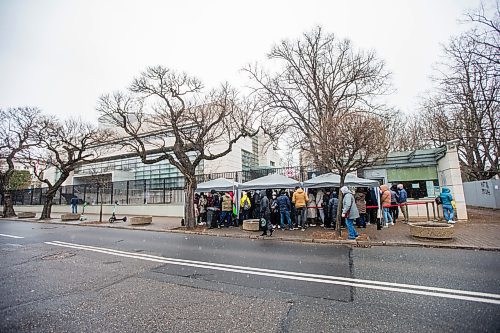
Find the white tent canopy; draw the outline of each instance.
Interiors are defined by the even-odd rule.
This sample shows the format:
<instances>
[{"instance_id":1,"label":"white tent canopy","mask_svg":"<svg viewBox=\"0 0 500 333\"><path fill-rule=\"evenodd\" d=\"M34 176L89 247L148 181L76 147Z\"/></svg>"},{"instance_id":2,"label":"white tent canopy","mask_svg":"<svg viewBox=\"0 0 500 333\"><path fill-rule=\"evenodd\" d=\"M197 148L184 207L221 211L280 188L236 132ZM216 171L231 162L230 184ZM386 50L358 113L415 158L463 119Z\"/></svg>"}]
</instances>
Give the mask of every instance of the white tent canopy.
<instances>
[{"instance_id":1,"label":"white tent canopy","mask_svg":"<svg viewBox=\"0 0 500 333\"><path fill-rule=\"evenodd\" d=\"M209 192L212 190L214 190L218 192L224 192L235 191L238 187L240 184L236 182L223 178L219 178L212 180L198 184L197 189L196 187L196 192Z\"/></svg>"},{"instance_id":2,"label":"white tent canopy","mask_svg":"<svg viewBox=\"0 0 500 333\"><path fill-rule=\"evenodd\" d=\"M327 173L303 182L305 188L335 187L340 187L340 175L331 173ZM379 186L379 182L374 180L360 178L352 174L348 174L345 179L344 185L348 186L365 187L374 187Z\"/></svg>"},{"instance_id":3,"label":"white tent canopy","mask_svg":"<svg viewBox=\"0 0 500 333\"><path fill-rule=\"evenodd\" d=\"M242 184L239 187L239 189L249 190L250 189L256 190L271 189L276 189L295 188L296 186L300 186L300 182L282 175L276 174L271 174L266 176L255 179Z\"/></svg>"}]
</instances>

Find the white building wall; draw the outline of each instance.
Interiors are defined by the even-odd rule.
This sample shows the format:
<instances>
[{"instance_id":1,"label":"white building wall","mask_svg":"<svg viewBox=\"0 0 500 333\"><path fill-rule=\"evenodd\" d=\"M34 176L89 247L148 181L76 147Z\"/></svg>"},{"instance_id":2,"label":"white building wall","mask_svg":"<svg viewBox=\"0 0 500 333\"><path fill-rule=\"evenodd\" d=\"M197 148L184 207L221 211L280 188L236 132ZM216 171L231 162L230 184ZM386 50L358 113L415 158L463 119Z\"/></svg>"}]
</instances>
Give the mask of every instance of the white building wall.
<instances>
[{"instance_id":1,"label":"white building wall","mask_svg":"<svg viewBox=\"0 0 500 333\"><path fill-rule=\"evenodd\" d=\"M215 160L205 160L203 173L206 174L217 173L242 171L242 155L241 150L243 149L252 152L252 139L245 137L237 141L233 146L231 151L225 156ZM222 143L213 146L210 150L211 153L216 154L221 152L227 149L227 143L222 142Z\"/></svg>"},{"instance_id":2,"label":"white building wall","mask_svg":"<svg viewBox=\"0 0 500 333\"><path fill-rule=\"evenodd\" d=\"M284 167L284 164L282 158L275 147L273 143L271 143L269 139L264 134L258 133L258 147L259 153L258 160L259 166L271 166L271 162L274 162L274 167Z\"/></svg>"}]
</instances>

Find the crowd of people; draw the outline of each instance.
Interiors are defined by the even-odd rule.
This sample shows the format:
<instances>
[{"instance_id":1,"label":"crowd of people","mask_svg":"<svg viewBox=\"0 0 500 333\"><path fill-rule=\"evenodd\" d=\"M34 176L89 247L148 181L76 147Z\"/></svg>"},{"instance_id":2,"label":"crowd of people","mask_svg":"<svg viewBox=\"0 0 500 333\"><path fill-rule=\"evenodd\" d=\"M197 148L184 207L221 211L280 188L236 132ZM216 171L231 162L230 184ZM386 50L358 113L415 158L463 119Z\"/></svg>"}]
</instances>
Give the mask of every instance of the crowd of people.
<instances>
[{"instance_id":1,"label":"crowd of people","mask_svg":"<svg viewBox=\"0 0 500 333\"><path fill-rule=\"evenodd\" d=\"M364 228L370 224L376 224L378 230L394 225L400 217L399 210L403 216L401 221L408 224L408 195L402 184L390 186L384 184L379 187L364 188L360 187L352 190L345 186L341 188L330 188L310 189L306 192L302 187L297 187L293 190L284 189L279 191L267 190L244 191L238 203L233 192L218 193L214 191L207 193L196 194L194 199L195 213L198 225L205 225L211 228L217 228L233 226L237 227L247 219L258 219L261 223L262 235L272 234L275 229L288 230L305 230L309 227L317 226L334 230L338 227L337 219L340 225L347 227L349 240L358 237L355 227ZM452 198L448 189L444 188L440 197L444 197L443 204L447 221L453 220L453 208L451 204ZM339 201L338 190L343 194L342 209L338 218ZM378 201L376 197L380 197L380 203L382 210L382 216L378 217Z\"/></svg>"}]
</instances>

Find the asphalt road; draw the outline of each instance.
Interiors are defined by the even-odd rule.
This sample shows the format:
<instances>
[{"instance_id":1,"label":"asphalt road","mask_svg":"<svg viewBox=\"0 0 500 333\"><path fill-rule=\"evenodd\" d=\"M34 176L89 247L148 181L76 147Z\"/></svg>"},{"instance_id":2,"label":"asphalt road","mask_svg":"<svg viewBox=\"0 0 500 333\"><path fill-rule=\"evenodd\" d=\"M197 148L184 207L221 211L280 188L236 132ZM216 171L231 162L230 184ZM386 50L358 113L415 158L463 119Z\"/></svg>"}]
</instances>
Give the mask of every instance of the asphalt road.
<instances>
[{"instance_id":1,"label":"asphalt road","mask_svg":"<svg viewBox=\"0 0 500 333\"><path fill-rule=\"evenodd\" d=\"M354 248L339 246L258 240L222 238L181 234L33 223L0 220L0 332L415 332L500 332L500 252L394 247Z\"/></svg>"}]
</instances>

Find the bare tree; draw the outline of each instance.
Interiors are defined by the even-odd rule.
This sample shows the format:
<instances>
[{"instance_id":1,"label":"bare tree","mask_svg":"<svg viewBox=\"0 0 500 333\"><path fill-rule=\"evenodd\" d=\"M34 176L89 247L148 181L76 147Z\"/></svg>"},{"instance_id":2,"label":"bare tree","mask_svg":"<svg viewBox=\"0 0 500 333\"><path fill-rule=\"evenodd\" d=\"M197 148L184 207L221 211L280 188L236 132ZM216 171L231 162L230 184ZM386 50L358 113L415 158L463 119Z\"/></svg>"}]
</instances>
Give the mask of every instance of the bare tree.
<instances>
[{"instance_id":1,"label":"bare tree","mask_svg":"<svg viewBox=\"0 0 500 333\"><path fill-rule=\"evenodd\" d=\"M433 146L433 142L427 139L425 135L425 131L426 125L420 113L406 114L394 111L389 116L384 119L388 133L389 143L389 151L410 151L429 148Z\"/></svg>"},{"instance_id":2,"label":"bare tree","mask_svg":"<svg viewBox=\"0 0 500 333\"><path fill-rule=\"evenodd\" d=\"M384 63L371 51L355 50L350 41L337 39L333 34L325 34L320 26L309 33L305 33L301 38L295 41L284 40L273 48L268 55L269 60L279 69L272 73L268 73L259 66L248 66L245 70L249 75L254 85L254 94L258 95L264 108L268 110L266 120L273 123L277 129L276 134L281 135L293 130L301 134L295 137L297 145L312 137L324 119L352 112L385 113L388 108L377 99L390 91L389 79L390 75L386 70ZM319 152L315 150L315 142L309 142L309 149L316 165L322 164L317 158Z\"/></svg>"},{"instance_id":3,"label":"bare tree","mask_svg":"<svg viewBox=\"0 0 500 333\"><path fill-rule=\"evenodd\" d=\"M259 127L255 122L254 105L248 101L242 101L238 96L237 92L226 84L217 89L204 94L202 83L196 78L158 66L149 68L133 81L128 94L118 92L112 95L105 95L100 98L98 109L108 123L120 129L121 133L116 133L116 142L136 153L144 164L153 164L165 159L180 171L185 179L185 208L184 215L187 227L195 227L194 210L194 191L197 187L196 172L202 161L216 159L227 155L238 140L243 137L256 135Z\"/></svg>"},{"instance_id":4,"label":"bare tree","mask_svg":"<svg viewBox=\"0 0 500 333\"><path fill-rule=\"evenodd\" d=\"M37 133L44 132L44 127L46 123L40 113L39 109L32 107L19 107L15 108L10 108L6 110L0 110L0 191L3 201L3 211L2 216L5 217L15 216L12 200L7 190L9 184L15 170L15 162L21 162L22 158L21 154L40 144Z\"/></svg>"},{"instance_id":5,"label":"bare tree","mask_svg":"<svg viewBox=\"0 0 500 333\"><path fill-rule=\"evenodd\" d=\"M500 134L500 113L499 96L500 82L499 77L500 69L498 61L499 52L498 10L494 19L488 20L481 13L471 17L471 21L484 20L489 23L483 24L453 39L444 48L445 61L438 65L437 72L434 79L437 84L437 90L423 102L422 115L427 125L426 130L426 137L437 145L443 144L450 140L458 140L459 157L466 179L473 180L488 179L499 174ZM479 30L485 27L490 30Z\"/></svg>"},{"instance_id":6,"label":"bare tree","mask_svg":"<svg viewBox=\"0 0 500 333\"><path fill-rule=\"evenodd\" d=\"M355 113L351 112L342 115L328 116L322 121L321 126L315 133L313 139L317 141L317 145L314 150L320 154L318 158L321 162L323 166L329 170L337 172L340 176L340 187L344 186L345 179L348 174L363 168L371 166L386 158L389 148L389 137L382 118L379 115L367 113ZM337 229L340 233L340 219L341 211L339 208L337 219ZM339 194L339 200L342 201L342 191ZM306 151L308 147L303 147Z\"/></svg>"},{"instance_id":7,"label":"bare tree","mask_svg":"<svg viewBox=\"0 0 500 333\"><path fill-rule=\"evenodd\" d=\"M385 68L385 64L371 51L355 50L349 40L339 40L332 34L327 34L319 27L295 41L282 41L271 50L268 57L279 69L274 73L270 74L257 66L250 66L245 69L254 84L254 94L258 95L271 120L281 129L277 134L294 133L294 146L299 147L312 159L315 166L339 173L343 184L347 173L372 164L381 157L387 155L388 145L381 119L391 110L379 98L390 92L390 74Z\"/></svg>"},{"instance_id":8,"label":"bare tree","mask_svg":"<svg viewBox=\"0 0 500 333\"><path fill-rule=\"evenodd\" d=\"M479 59L483 60L486 63L493 63L500 66L500 10L499 1L495 0L495 8L492 8L490 15L482 2L480 6L477 10L467 13L465 23L471 23L476 26L465 35L465 38L469 39L476 47L470 51Z\"/></svg>"},{"instance_id":9,"label":"bare tree","mask_svg":"<svg viewBox=\"0 0 500 333\"><path fill-rule=\"evenodd\" d=\"M109 136L105 131L101 131L89 123L85 123L78 119L72 119L62 122L52 118L46 131L39 133L39 139L41 143L40 149L36 152L30 151L27 160L33 169L35 175L48 189L46 193L42 213L40 219L49 219L51 216L51 210L54 197L59 189L78 165L83 162L88 162L98 157L102 149L100 145ZM55 171L52 175L50 170Z\"/></svg>"}]
</instances>

